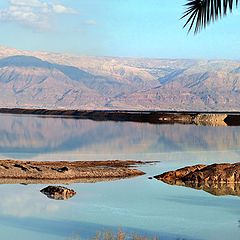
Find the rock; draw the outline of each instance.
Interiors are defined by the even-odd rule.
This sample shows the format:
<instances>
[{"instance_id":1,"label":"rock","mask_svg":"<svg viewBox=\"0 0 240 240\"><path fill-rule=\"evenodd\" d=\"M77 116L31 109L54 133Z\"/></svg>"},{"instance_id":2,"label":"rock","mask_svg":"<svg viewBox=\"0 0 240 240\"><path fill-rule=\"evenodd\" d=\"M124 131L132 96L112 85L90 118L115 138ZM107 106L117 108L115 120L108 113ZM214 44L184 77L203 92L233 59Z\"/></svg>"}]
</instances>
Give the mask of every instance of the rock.
<instances>
[{"instance_id":1,"label":"rock","mask_svg":"<svg viewBox=\"0 0 240 240\"><path fill-rule=\"evenodd\" d=\"M24 183L28 183L30 179L32 181L36 180L40 182L44 180L50 181L71 181L80 182L92 179L91 181L95 179L99 181L112 180L127 178L138 176L146 174L140 170L132 168L135 166L146 164L145 162L128 160L124 161L115 160L105 161L76 161L72 162L68 161L30 161L8 160L0 160L0 182L7 179L12 180L12 179L16 180L17 179ZM53 184L49 182L48 184Z\"/></svg>"},{"instance_id":2,"label":"rock","mask_svg":"<svg viewBox=\"0 0 240 240\"><path fill-rule=\"evenodd\" d=\"M240 196L240 161L239 163L231 164L226 163L220 164L213 164L208 166L204 165L198 165L185 167L174 171L170 171L153 177L164 182L168 184L189 187L203 190L215 195L235 195Z\"/></svg>"},{"instance_id":3,"label":"rock","mask_svg":"<svg viewBox=\"0 0 240 240\"><path fill-rule=\"evenodd\" d=\"M228 115L226 114L196 114L198 115L194 117L193 121L196 125L219 126L227 126L227 125L224 120L226 119Z\"/></svg>"},{"instance_id":4,"label":"rock","mask_svg":"<svg viewBox=\"0 0 240 240\"><path fill-rule=\"evenodd\" d=\"M170 171L157 176L155 176L153 177L159 180L163 180L162 181L170 183L171 182L175 183L178 180L182 180L182 178L191 173L197 170L201 170L203 168L207 166L205 165L199 165L201 164L193 166L188 166L177 170L175 171Z\"/></svg>"},{"instance_id":5,"label":"rock","mask_svg":"<svg viewBox=\"0 0 240 240\"><path fill-rule=\"evenodd\" d=\"M207 166L199 170L191 172L182 178L184 182L190 181L191 182L200 183L204 182L213 183L240 183L240 163L235 163L237 164L215 164Z\"/></svg>"},{"instance_id":6,"label":"rock","mask_svg":"<svg viewBox=\"0 0 240 240\"><path fill-rule=\"evenodd\" d=\"M39 191L44 194L49 198L57 200L66 200L74 196L76 193L73 189L69 189L61 186L49 186Z\"/></svg>"}]
</instances>

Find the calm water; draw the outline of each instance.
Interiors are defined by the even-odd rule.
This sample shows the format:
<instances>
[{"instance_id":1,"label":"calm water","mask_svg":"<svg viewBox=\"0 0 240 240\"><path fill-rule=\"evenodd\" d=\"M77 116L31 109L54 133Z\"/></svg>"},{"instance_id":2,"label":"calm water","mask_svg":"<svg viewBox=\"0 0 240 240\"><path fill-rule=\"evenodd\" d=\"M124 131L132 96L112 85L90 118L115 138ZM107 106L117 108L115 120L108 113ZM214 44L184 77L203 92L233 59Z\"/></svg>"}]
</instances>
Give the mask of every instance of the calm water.
<instances>
[{"instance_id":1,"label":"calm water","mask_svg":"<svg viewBox=\"0 0 240 240\"><path fill-rule=\"evenodd\" d=\"M148 177L170 170L184 166L200 163L229 162L239 162L240 156L240 127L201 127L190 125L153 125L144 123L112 122L96 122L88 120L83 120L60 118L47 118L32 116L0 115L0 159L62 160L98 160L121 159L156 160L160 162L153 165L141 167L147 175L131 179L111 182L90 184L73 184L68 186L76 191L77 195L66 201L57 201L49 199L38 191L47 185L0 185L1 190L0 213L0 239L14 240L19 239L66 239L91 239L97 232L106 231L116 231L120 228L129 233L135 233L146 236L157 236L161 239L240 239L240 197L226 196L217 197L203 191L187 188L167 185L156 180L149 180Z\"/></svg>"}]
</instances>

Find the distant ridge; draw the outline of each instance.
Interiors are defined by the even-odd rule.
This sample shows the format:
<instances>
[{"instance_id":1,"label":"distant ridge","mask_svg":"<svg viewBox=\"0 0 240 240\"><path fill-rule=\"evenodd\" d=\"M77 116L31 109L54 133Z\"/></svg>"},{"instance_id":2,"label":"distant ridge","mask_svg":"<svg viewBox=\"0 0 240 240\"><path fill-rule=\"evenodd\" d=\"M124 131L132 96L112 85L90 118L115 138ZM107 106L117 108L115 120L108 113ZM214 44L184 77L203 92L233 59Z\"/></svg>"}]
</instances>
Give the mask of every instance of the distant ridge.
<instances>
[{"instance_id":1,"label":"distant ridge","mask_svg":"<svg viewBox=\"0 0 240 240\"><path fill-rule=\"evenodd\" d=\"M91 74L88 73L81 70L76 67L50 63L51 62L44 61L36 57L31 56L17 55L15 56L8 57L1 59L0 60L0 68L5 67L26 67L33 68L31 67L40 68L57 69L65 74L73 80L78 80L83 77L91 77Z\"/></svg>"},{"instance_id":2,"label":"distant ridge","mask_svg":"<svg viewBox=\"0 0 240 240\"><path fill-rule=\"evenodd\" d=\"M183 111L240 111L240 61L220 60L160 59L93 57L76 56L43 52L32 52L0 47L0 107L40 108L57 109L104 110L122 109L127 110L160 110Z\"/></svg>"}]
</instances>

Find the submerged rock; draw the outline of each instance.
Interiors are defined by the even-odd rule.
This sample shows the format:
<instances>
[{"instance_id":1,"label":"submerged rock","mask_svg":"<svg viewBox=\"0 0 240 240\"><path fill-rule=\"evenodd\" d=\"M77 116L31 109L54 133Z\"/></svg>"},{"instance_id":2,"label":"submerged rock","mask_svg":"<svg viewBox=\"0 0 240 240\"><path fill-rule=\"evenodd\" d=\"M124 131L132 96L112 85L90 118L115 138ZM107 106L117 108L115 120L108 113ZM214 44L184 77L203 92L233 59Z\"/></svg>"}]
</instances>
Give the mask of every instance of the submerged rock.
<instances>
[{"instance_id":1,"label":"submerged rock","mask_svg":"<svg viewBox=\"0 0 240 240\"><path fill-rule=\"evenodd\" d=\"M203 190L212 194L217 195L235 195L240 196L240 163L230 164L225 163L221 164L203 165L188 166L174 171L170 171L153 177L164 182L168 184L189 187L197 189Z\"/></svg>"},{"instance_id":2,"label":"submerged rock","mask_svg":"<svg viewBox=\"0 0 240 240\"><path fill-rule=\"evenodd\" d=\"M74 196L76 193L73 189L69 189L65 187L59 186L49 186L39 191L44 194L49 198L57 200L66 200Z\"/></svg>"}]
</instances>

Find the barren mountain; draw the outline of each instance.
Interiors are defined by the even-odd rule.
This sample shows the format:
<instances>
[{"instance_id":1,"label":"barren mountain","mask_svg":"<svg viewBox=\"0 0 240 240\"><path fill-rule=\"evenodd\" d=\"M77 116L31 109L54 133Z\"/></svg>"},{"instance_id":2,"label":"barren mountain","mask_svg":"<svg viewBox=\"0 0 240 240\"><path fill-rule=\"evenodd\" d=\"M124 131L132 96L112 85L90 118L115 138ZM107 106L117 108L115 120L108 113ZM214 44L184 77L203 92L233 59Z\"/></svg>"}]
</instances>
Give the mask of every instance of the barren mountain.
<instances>
[{"instance_id":1,"label":"barren mountain","mask_svg":"<svg viewBox=\"0 0 240 240\"><path fill-rule=\"evenodd\" d=\"M32 52L0 47L0 107L24 107L49 108L94 109L126 109L149 110L171 110L240 111L240 61L216 60L158 59L99 57L88 57L42 52Z\"/></svg>"}]
</instances>

